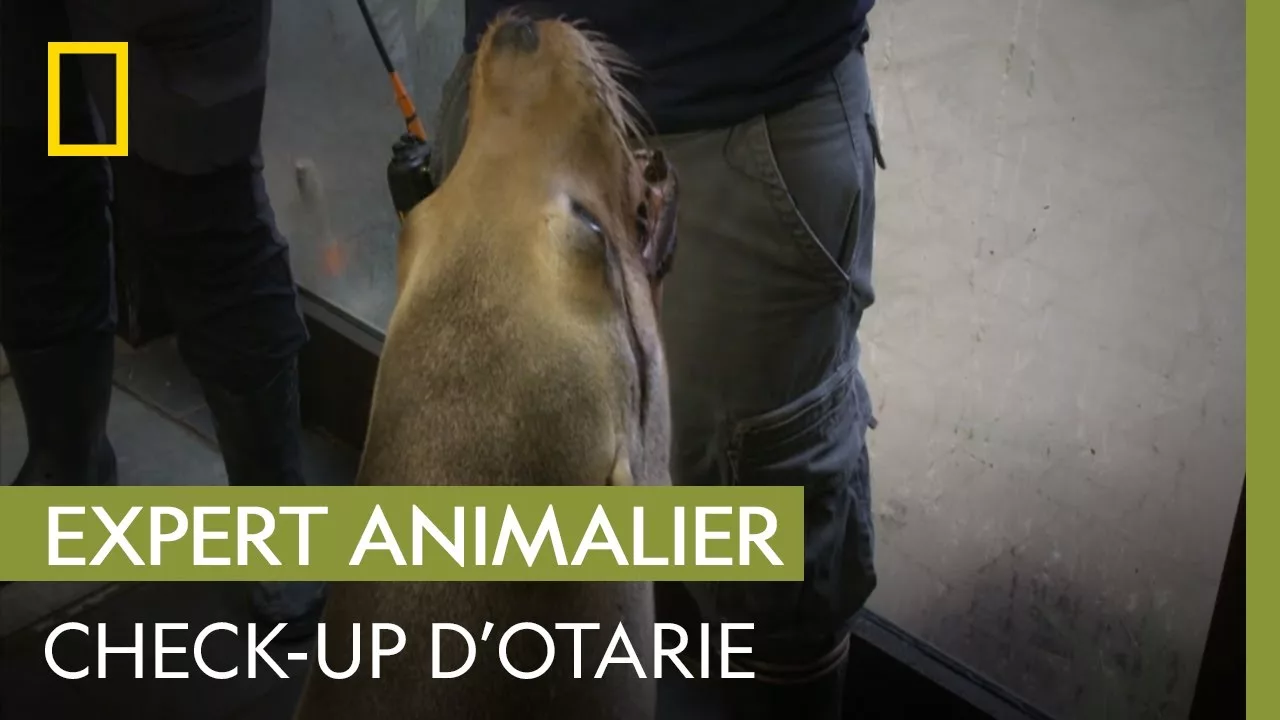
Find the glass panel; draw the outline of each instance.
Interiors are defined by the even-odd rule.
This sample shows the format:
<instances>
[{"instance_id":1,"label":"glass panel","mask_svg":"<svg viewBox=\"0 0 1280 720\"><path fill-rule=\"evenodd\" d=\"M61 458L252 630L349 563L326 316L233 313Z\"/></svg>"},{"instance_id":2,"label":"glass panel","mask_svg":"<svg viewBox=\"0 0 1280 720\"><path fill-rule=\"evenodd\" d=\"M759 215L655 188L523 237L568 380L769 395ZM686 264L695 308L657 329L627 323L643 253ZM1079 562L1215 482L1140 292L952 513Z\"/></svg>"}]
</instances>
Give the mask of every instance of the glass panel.
<instances>
[{"instance_id":1,"label":"glass panel","mask_svg":"<svg viewBox=\"0 0 1280 720\"><path fill-rule=\"evenodd\" d=\"M866 364L881 426L870 434L882 582L872 608L1062 718L1186 717L1244 470L1244 2L1142 3L1012 0L967 3L881 0L873 13L872 74L889 169L880 175L876 263L878 298L865 323Z\"/></svg>"},{"instance_id":2,"label":"glass panel","mask_svg":"<svg viewBox=\"0 0 1280 720\"><path fill-rule=\"evenodd\" d=\"M391 85L355 0L276 0L274 8L268 99L263 123L265 174L280 228L292 245L292 258L299 283L375 327L384 327L394 303L394 264L398 226L387 185L386 168L394 141L405 131ZM462 48L462 3L431 0L368 0L368 5L398 71L430 132L442 84Z\"/></svg>"},{"instance_id":3,"label":"glass panel","mask_svg":"<svg viewBox=\"0 0 1280 720\"><path fill-rule=\"evenodd\" d=\"M881 424L870 434L881 576L871 608L1062 718L1186 716L1244 468L1244 108L1243 3L1086 3L1070 0L880 0L873 14L869 60L889 169L880 175L876 258L877 302L864 319L865 366ZM384 326L392 304L396 224L384 174L392 143L402 128L387 79L353 0L277 0L266 133L269 188L303 284L376 326ZM461 2L370 0L422 116L433 118L441 84L460 48Z\"/></svg>"}]
</instances>

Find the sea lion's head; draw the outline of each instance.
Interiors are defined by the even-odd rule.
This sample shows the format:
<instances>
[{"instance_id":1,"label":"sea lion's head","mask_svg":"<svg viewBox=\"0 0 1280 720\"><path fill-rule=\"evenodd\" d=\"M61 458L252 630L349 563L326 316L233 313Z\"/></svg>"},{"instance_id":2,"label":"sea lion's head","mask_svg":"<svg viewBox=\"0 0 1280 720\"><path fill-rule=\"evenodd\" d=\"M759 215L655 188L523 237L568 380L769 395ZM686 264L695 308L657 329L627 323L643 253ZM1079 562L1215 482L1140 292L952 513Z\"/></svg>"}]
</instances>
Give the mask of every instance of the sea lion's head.
<instances>
[{"instance_id":1,"label":"sea lion's head","mask_svg":"<svg viewBox=\"0 0 1280 720\"><path fill-rule=\"evenodd\" d=\"M437 190L409 216L411 246L401 246L401 289L415 275L449 273L471 277L485 303L525 308L521 328L539 327L552 339L540 344L536 353L603 359L610 367L610 396L629 396L631 437L646 447L628 449L630 468L639 475L639 463L665 470L668 437L667 380L658 326L662 278L670 268L675 249L676 175L661 152L644 147L643 115L618 78L631 68L623 55L600 35L568 21L531 18L509 10L495 19L481 38L471 72L465 136L458 158ZM415 256L432 256L432 262L415 262Z\"/></svg>"},{"instance_id":2,"label":"sea lion's head","mask_svg":"<svg viewBox=\"0 0 1280 720\"><path fill-rule=\"evenodd\" d=\"M634 71L627 58L601 35L561 20L537 20L510 10L497 17L481 39L472 76L466 149L519 161L512 167L551 180L545 189L567 221L559 251L591 255L612 247L624 256L618 259L641 270L656 294L673 258L676 179L662 154L642 147L644 115L619 81L620 75Z\"/></svg>"}]
</instances>

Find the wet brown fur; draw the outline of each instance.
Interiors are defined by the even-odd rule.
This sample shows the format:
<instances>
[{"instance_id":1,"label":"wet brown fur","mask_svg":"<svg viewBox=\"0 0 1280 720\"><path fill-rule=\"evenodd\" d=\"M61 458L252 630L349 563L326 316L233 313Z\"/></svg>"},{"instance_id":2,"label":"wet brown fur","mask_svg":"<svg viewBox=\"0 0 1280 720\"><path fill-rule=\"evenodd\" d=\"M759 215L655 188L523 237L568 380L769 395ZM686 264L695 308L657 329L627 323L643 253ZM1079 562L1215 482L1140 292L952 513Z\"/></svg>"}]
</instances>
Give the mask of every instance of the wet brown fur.
<instances>
[{"instance_id":1,"label":"wet brown fur","mask_svg":"<svg viewBox=\"0 0 1280 720\"><path fill-rule=\"evenodd\" d=\"M531 55L492 46L492 27L482 41L472 73L467 140L447 180L408 216L399 246L398 296L382 354L358 484L421 484L551 485L668 484L669 431L667 383L652 286L643 261L635 217L646 192L640 165L629 145L640 128L613 76L622 60L603 40L568 22L538 21L539 48ZM351 623L399 623L408 637L404 651L382 662L382 679L369 679L367 640L361 671L351 680L330 680L313 670L298 713L298 720L449 718L649 720L654 716L654 685L626 665L612 665L602 680L592 677L620 620L648 674L652 668L652 587L644 583L364 583L332 586L327 615L330 666L347 667ZM583 679L573 679L571 634L555 632L558 654L550 671L539 680L514 680L497 662L497 642L504 628L527 620L551 629L555 622L599 622L605 631L583 634ZM478 643L476 665L460 679L431 679L431 623L454 622L470 628ZM526 671L540 665L545 653L536 635L523 632L511 646L512 663ZM444 667L453 669L465 655L461 643L444 644ZM600 222L603 239L572 210L575 200ZM497 625L488 642L478 640L484 621Z\"/></svg>"}]
</instances>

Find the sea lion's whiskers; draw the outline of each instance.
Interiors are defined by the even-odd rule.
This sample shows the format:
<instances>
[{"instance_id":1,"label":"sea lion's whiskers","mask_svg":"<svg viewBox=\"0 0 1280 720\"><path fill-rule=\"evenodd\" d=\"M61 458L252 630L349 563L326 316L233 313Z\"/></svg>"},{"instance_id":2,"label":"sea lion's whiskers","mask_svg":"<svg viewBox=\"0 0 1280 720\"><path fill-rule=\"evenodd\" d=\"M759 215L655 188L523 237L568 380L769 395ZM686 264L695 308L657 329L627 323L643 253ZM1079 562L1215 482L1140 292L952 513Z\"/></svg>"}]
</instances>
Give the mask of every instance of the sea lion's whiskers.
<instances>
[{"instance_id":1,"label":"sea lion's whiskers","mask_svg":"<svg viewBox=\"0 0 1280 720\"><path fill-rule=\"evenodd\" d=\"M652 125L646 113L631 91L622 83L621 78L626 77L640 78L644 73L622 49L608 40L602 33L582 27L583 21L572 23L585 43L583 55L585 68L596 85L597 95L609 117L615 133L620 139L624 147L633 148L652 133Z\"/></svg>"}]
</instances>

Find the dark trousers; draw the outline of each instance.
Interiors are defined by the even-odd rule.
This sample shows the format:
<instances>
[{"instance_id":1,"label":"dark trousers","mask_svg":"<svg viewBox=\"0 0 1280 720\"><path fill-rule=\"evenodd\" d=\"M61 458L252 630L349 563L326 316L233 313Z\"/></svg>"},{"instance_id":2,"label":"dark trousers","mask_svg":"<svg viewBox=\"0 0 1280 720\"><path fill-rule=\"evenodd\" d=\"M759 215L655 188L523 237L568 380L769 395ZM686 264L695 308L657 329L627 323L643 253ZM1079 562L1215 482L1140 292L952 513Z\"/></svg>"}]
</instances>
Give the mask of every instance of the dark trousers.
<instances>
[{"instance_id":1,"label":"dark trousers","mask_svg":"<svg viewBox=\"0 0 1280 720\"><path fill-rule=\"evenodd\" d=\"M45 115L47 41L78 39L61 2L5 3L3 39L4 125L0 143L0 344L11 351L38 350L62 344L88 333L114 329L116 318L112 248L114 232L130 245L161 281L184 361L201 381L237 394L250 392L269 382L307 339L289 263L288 246L278 234L265 190L261 162L253 147L205 167L141 153L111 160L47 156ZM94 92L77 62L62 65L62 142L102 141L94 108L113 104ZM211 131L255 138L261 119L261 88L247 91L228 103L236 112L222 112ZM145 118L153 105L144 93L131 101L130 116ZM147 148L148 142L131 140L131 144ZM199 77L186 71L177 77Z\"/></svg>"},{"instance_id":2,"label":"dark trousers","mask_svg":"<svg viewBox=\"0 0 1280 720\"><path fill-rule=\"evenodd\" d=\"M839 645L876 584L869 458L864 438L874 423L869 392L861 372L860 320L874 299L872 283L876 167L879 151L865 58L854 51L795 106L724 128L657 138L682 178L677 264L665 284L662 328L670 371L674 434L673 481L687 485L802 486L805 491L805 581L798 583L684 583L708 622L754 622L753 658L770 665L806 666Z\"/></svg>"}]
</instances>

